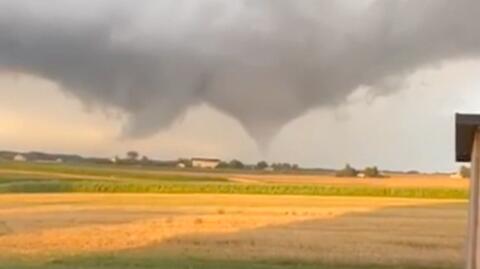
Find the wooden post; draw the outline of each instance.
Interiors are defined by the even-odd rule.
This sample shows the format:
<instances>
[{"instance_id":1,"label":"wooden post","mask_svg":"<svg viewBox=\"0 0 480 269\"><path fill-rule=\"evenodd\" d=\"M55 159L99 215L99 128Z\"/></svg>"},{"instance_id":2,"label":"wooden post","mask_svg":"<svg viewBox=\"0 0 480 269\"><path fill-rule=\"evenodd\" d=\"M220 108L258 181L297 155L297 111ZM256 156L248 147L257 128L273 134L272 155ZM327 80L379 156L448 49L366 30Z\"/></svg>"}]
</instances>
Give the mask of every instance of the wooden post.
<instances>
[{"instance_id":1,"label":"wooden post","mask_svg":"<svg viewBox=\"0 0 480 269\"><path fill-rule=\"evenodd\" d=\"M467 269L480 269L480 211L479 213L480 205L480 129L478 129L475 136L472 154L471 167L470 192L470 198L469 215L467 239Z\"/></svg>"}]
</instances>

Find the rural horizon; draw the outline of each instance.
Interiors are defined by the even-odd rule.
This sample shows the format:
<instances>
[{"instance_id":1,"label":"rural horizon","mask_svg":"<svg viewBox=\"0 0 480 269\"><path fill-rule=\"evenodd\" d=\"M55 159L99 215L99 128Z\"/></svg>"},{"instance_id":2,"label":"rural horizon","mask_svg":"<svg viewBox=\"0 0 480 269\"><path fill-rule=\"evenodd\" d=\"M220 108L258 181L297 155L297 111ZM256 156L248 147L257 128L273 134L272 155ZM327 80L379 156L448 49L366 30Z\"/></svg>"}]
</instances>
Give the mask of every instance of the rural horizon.
<instances>
[{"instance_id":1,"label":"rural horizon","mask_svg":"<svg viewBox=\"0 0 480 269\"><path fill-rule=\"evenodd\" d=\"M248 168L236 162L228 163L227 167L210 168L211 160L200 159L199 167L193 158L190 164L179 168L177 163L152 163L138 158L138 154L130 152L130 157L112 162L108 159L60 159L55 155L35 154L36 158L9 152L10 156L1 155L0 162L0 268L48 269L179 268L219 269L276 268L339 268L343 269L360 268L459 268L463 260L463 239L465 235L467 200L469 196L467 174L452 178L450 174L391 173L372 167L360 171L348 166L339 170L310 170L281 166L277 169L267 170L263 167ZM398 231L393 231L391 227L403 227Z\"/></svg>"},{"instance_id":2,"label":"rural horizon","mask_svg":"<svg viewBox=\"0 0 480 269\"><path fill-rule=\"evenodd\" d=\"M302 166L295 162L291 163L286 161L269 161L262 159L251 162L246 162L236 158L228 159L224 159L209 155L181 156L176 158L166 159L162 159L148 156L136 151L127 151L122 154L117 154L110 156L86 156L74 153L57 153L38 151L33 150L27 151L19 151L0 149L0 159L9 160L14 160L15 156L25 156L25 161L36 162L52 162L56 160L63 162L89 162L110 163L115 164L117 160L133 160L139 165L146 162L152 162L158 166L174 166L183 161L190 161L193 159L212 159L217 160L221 163L239 162L246 169L254 169L260 163L265 163L266 167L261 169L270 168L275 169L271 166L285 165L290 166L288 170L292 169L297 170L310 170L336 171L342 169L347 165L358 167L361 172L363 168L376 167L383 171L393 173L407 173L430 174L454 174L459 172L464 167L469 168L470 165L458 164L456 168L452 170L434 171L426 171L414 168L402 170L385 167L380 167L375 164L367 165L364 167L354 165L350 162L346 161L344 165L340 167ZM129 156L129 153L133 153L137 156ZM34 157L28 157L34 154Z\"/></svg>"}]
</instances>

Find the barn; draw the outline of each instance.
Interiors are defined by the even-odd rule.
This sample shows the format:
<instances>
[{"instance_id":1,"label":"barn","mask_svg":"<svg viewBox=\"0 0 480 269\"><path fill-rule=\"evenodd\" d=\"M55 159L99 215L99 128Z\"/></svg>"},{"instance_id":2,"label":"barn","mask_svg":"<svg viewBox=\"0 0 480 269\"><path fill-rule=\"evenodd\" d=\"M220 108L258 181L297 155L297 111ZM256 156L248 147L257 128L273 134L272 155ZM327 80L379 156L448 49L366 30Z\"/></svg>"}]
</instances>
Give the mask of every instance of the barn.
<instances>
[{"instance_id":1,"label":"barn","mask_svg":"<svg viewBox=\"0 0 480 269\"><path fill-rule=\"evenodd\" d=\"M192 167L196 168L209 169L214 169L218 167L221 161L222 160L211 158L192 158Z\"/></svg>"}]
</instances>

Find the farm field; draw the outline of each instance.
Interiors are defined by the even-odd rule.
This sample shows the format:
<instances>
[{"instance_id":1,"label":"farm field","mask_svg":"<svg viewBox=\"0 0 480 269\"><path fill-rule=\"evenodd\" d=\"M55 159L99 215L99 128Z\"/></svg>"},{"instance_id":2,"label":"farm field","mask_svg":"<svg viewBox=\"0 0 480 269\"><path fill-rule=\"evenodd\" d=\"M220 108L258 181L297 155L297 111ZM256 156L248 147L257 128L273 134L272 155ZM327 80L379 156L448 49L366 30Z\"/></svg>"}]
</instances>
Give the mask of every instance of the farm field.
<instances>
[{"instance_id":1,"label":"farm field","mask_svg":"<svg viewBox=\"0 0 480 269\"><path fill-rule=\"evenodd\" d=\"M322 197L287 196L186 194L182 195L152 194L9 194L0 196L0 268L37 268L41 269L74 268L279 268L461 268L466 214L466 202L459 200L404 199L398 198Z\"/></svg>"},{"instance_id":2,"label":"farm field","mask_svg":"<svg viewBox=\"0 0 480 269\"><path fill-rule=\"evenodd\" d=\"M468 195L468 181L464 179L452 179L447 176L421 175L396 175L386 178L377 179L337 178L330 175L321 174L313 175L296 174L242 173L241 171L224 173L220 171L171 170L161 169L157 170L135 167L93 166L54 165L19 163L0 163L0 193L61 193L68 192L91 193L181 193L238 194L304 195L325 196L356 196L453 199L466 199Z\"/></svg>"},{"instance_id":3,"label":"farm field","mask_svg":"<svg viewBox=\"0 0 480 269\"><path fill-rule=\"evenodd\" d=\"M399 176L377 179L337 178L323 174L284 174L152 169L136 167L93 166L54 164L8 163L0 163L0 268L37 269L120 269L124 268L197 269L256 269L298 269L329 268L336 269L375 268L431 269L438 268L455 269L462 268L464 233L466 227L468 184L467 180L431 175Z\"/></svg>"},{"instance_id":4,"label":"farm field","mask_svg":"<svg viewBox=\"0 0 480 269\"><path fill-rule=\"evenodd\" d=\"M368 178L360 180L349 178L338 178L333 176L328 173L318 173L298 171L289 173L233 170L220 170L160 168L106 165L86 165L52 164L12 162L0 161L0 174L10 173L23 175L51 177L91 179L92 180L155 180L164 179L171 180L174 175L180 179L194 179L197 181L222 181L229 180L233 182L244 183L309 184L313 183L343 185L361 185L407 187L440 187L463 188L468 187L468 180L451 178L447 175L403 174L389 174L381 180Z\"/></svg>"}]
</instances>

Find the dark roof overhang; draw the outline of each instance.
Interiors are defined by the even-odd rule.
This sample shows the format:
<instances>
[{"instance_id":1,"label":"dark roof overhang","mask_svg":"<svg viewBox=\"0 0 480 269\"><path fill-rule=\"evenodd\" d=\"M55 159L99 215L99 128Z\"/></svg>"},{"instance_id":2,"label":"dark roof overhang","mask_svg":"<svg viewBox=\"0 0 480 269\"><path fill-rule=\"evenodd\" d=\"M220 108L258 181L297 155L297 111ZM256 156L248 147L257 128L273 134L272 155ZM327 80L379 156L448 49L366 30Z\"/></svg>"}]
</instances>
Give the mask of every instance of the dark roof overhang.
<instances>
[{"instance_id":1,"label":"dark roof overhang","mask_svg":"<svg viewBox=\"0 0 480 269\"><path fill-rule=\"evenodd\" d=\"M471 160L474 143L475 135L480 126L480 115L470 114L456 114L456 162L470 162Z\"/></svg>"}]
</instances>

